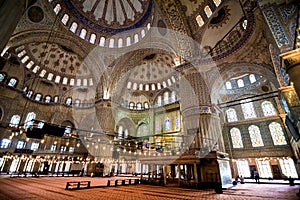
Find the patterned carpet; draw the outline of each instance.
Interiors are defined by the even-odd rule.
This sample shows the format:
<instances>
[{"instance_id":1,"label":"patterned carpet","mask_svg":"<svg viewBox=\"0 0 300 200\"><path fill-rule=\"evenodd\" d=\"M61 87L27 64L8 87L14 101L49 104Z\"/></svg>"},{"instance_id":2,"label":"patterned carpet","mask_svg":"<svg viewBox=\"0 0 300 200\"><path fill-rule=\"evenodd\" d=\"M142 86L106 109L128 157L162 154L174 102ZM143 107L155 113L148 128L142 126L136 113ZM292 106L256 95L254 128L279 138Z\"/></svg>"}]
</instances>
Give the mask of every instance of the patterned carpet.
<instances>
[{"instance_id":1,"label":"patterned carpet","mask_svg":"<svg viewBox=\"0 0 300 200\"><path fill-rule=\"evenodd\" d=\"M0 178L0 200L41 199L92 199L127 200L138 199L148 200L163 199L171 200L176 199L235 199L240 200L281 199L294 200L298 199L296 194L299 190L299 185L294 186L275 184L255 184L249 183L243 184L239 184L235 187L223 191L223 194L216 194L214 190L200 190L186 189L174 187L167 187L144 185L136 185L96 188L77 190L65 190L66 184L69 181L91 181L91 186L95 186L106 185L108 179L113 183L116 178L101 178L79 177L42 177L36 178L32 177L22 178L11 178L2 175Z\"/></svg>"}]
</instances>

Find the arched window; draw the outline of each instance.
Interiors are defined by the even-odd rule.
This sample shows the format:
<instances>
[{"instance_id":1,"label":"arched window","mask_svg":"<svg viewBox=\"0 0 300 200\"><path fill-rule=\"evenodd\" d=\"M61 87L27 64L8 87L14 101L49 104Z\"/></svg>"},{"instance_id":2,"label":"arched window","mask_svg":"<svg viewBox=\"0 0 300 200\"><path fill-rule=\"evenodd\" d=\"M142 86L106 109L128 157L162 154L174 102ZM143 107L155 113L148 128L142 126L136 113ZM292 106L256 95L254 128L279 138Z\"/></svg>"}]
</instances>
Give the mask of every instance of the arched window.
<instances>
[{"instance_id":1,"label":"arched window","mask_svg":"<svg viewBox=\"0 0 300 200\"><path fill-rule=\"evenodd\" d=\"M132 88L133 90L137 90L137 83L133 83L133 87Z\"/></svg>"},{"instance_id":2,"label":"arched window","mask_svg":"<svg viewBox=\"0 0 300 200\"><path fill-rule=\"evenodd\" d=\"M41 94L36 94L35 99L35 101L40 101L42 96Z\"/></svg>"},{"instance_id":3,"label":"arched window","mask_svg":"<svg viewBox=\"0 0 300 200\"><path fill-rule=\"evenodd\" d=\"M64 15L61 21L62 21L62 23L66 25L69 19L69 15L65 14Z\"/></svg>"},{"instance_id":4,"label":"arched window","mask_svg":"<svg viewBox=\"0 0 300 200\"><path fill-rule=\"evenodd\" d=\"M256 118L256 115L253 104L251 101L250 103L251 99L246 99L248 100L243 100L241 101L241 105L245 120L246 119Z\"/></svg>"},{"instance_id":5,"label":"arched window","mask_svg":"<svg viewBox=\"0 0 300 200\"><path fill-rule=\"evenodd\" d=\"M13 127L17 127L19 125L20 121L20 116L18 115L13 115L11 118L9 126Z\"/></svg>"},{"instance_id":6,"label":"arched window","mask_svg":"<svg viewBox=\"0 0 300 200\"><path fill-rule=\"evenodd\" d=\"M60 76L56 76L55 79L54 83L55 81L55 83L59 83L61 78Z\"/></svg>"},{"instance_id":7,"label":"arched window","mask_svg":"<svg viewBox=\"0 0 300 200\"><path fill-rule=\"evenodd\" d=\"M135 34L134 37L134 43L137 43L139 40L138 34Z\"/></svg>"},{"instance_id":8,"label":"arched window","mask_svg":"<svg viewBox=\"0 0 300 200\"><path fill-rule=\"evenodd\" d=\"M96 39L96 35L94 33L92 34L91 34L90 38L89 42L90 40L90 43L94 44Z\"/></svg>"},{"instance_id":9,"label":"arched window","mask_svg":"<svg viewBox=\"0 0 300 200\"><path fill-rule=\"evenodd\" d=\"M269 128L272 138L274 145L285 145L287 144L286 139L284 135L284 133L280 124L276 122L271 122L273 123L269 124Z\"/></svg>"},{"instance_id":10,"label":"arched window","mask_svg":"<svg viewBox=\"0 0 300 200\"><path fill-rule=\"evenodd\" d=\"M4 82L3 81L5 78L5 74L1 73L0 74L0 82Z\"/></svg>"},{"instance_id":11,"label":"arched window","mask_svg":"<svg viewBox=\"0 0 300 200\"><path fill-rule=\"evenodd\" d=\"M71 105L72 101L72 99L70 97L66 99L66 105Z\"/></svg>"},{"instance_id":12,"label":"arched window","mask_svg":"<svg viewBox=\"0 0 300 200\"><path fill-rule=\"evenodd\" d=\"M196 18L197 23L199 27L202 27L204 24L204 22L201 16L199 14Z\"/></svg>"},{"instance_id":13,"label":"arched window","mask_svg":"<svg viewBox=\"0 0 300 200\"><path fill-rule=\"evenodd\" d=\"M121 48L123 45L123 40L124 39L120 38L118 40L118 48Z\"/></svg>"},{"instance_id":14,"label":"arched window","mask_svg":"<svg viewBox=\"0 0 300 200\"><path fill-rule=\"evenodd\" d=\"M130 46L131 44L131 39L132 38L128 37L126 39L126 46Z\"/></svg>"},{"instance_id":15,"label":"arched window","mask_svg":"<svg viewBox=\"0 0 300 200\"><path fill-rule=\"evenodd\" d=\"M205 6L204 10L207 16L208 19L212 14L212 12L209 6L207 6L209 5Z\"/></svg>"},{"instance_id":16,"label":"arched window","mask_svg":"<svg viewBox=\"0 0 300 200\"><path fill-rule=\"evenodd\" d=\"M106 41L105 37L102 36L100 39L100 41L99 45L103 47L105 46L105 39Z\"/></svg>"},{"instance_id":17,"label":"arched window","mask_svg":"<svg viewBox=\"0 0 300 200\"><path fill-rule=\"evenodd\" d=\"M272 103L268 101L265 101L261 104L264 115L265 116L272 116L276 115L276 113L274 107Z\"/></svg>"},{"instance_id":18,"label":"arched window","mask_svg":"<svg viewBox=\"0 0 300 200\"><path fill-rule=\"evenodd\" d=\"M54 11L56 14L57 15L61 9L61 8L60 4L57 4L54 9Z\"/></svg>"},{"instance_id":19,"label":"arched window","mask_svg":"<svg viewBox=\"0 0 300 200\"><path fill-rule=\"evenodd\" d=\"M118 137L120 140L123 136L123 127L121 126L119 126L118 131Z\"/></svg>"},{"instance_id":20,"label":"arched window","mask_svg":"<svg viewBox=\"0 0 300 200\"><path fill-rule=\"evenodd\" d=\"M135 109L140 110L142 109L142 105L139 101L139 103L137 103L137 108Z\"/></svg>"},{"instance_id":21,"label":"arched window","mask_svg":"<svg viewBox=\"0 0 300 200\"><path fill-rule=\"evenodd\" d=\"M51 101L51 96L46 96L45 98L45 102L48 103L52 102Z\"/></svg>"},{"instance_id":22,"label":"arched window","mask_svg":"<svg viewBox=\"0 0 300 200\"><path fill-rule=\"evenodd\" d=\"M141 31L141 37L142 39L145 35L145 30L143 28Z\"/></svg>"},{"instance_id":23,"label":"arched window","mask_svg":"<svg viewBox=\"0 0 300 200\"><path fill-rule=\"evenodd\" d=\"M131 89L131 87L132 83L130 82L128 82L127 85L127 89Z\"/></svg>"},{"instance_id":24,"label":"arched window","mask_svg":"<svg viewBox=\"0 0 300 200\"><path fill-rule=\"evenodd\" d=\"M115 41L112 37L109 41L109 48L113 48L114 47L114 43Z\"/></svg>"},{"instance_id":25,"label":"arched window","mask_svg":"<svg viewBox=\"0 0 300 200\"><path fill-rule=\"evenodd\" d=\"M80 33L80 38L85 39L87 32L87 30L86 29L82 29Z\"/></svg>"},{"instance_id":26,"label":"arched window","mask_svg":"<svg viewBox=\"0 0 300 200\"><path fill-rule=\"evenodd\" d=\"M232 128L230 131L231 138L232 142L233 148L243 148L243 146L242 137L239 129L237 128Z\"/></svg>"},{"instance_id":27,"label":"arched window","mask_svg":"<svg viewBox=\"0 0 300 200\"><path fill-rule=\"evenodd\" d=\"M226 111L227 119L228 122L233 122L238 121L237 115L235 109L231 108Z\"/></svg>"},{"instance_id":28,"label":"arched window","mask_svg":"<svg viewBox=\"0 0 300 200\"><path fill-rule=\"evenodd\" d=\"M249 77L250 83L252 83L256 82L256 78L254 74L250 74Z\"/></svg>"},{"instance_id":29,"label":"arched window","mask_svg":"<svg viewBox=\"0 0 300 200\"><path fill-rule=\"evenodd\" d=\"M149 109L149 105L148 102L144 102L144 107L145 109Z\"/></svg>"},{"instance_id":30,"label":"arched window","mask_svg":"<svg viewBox=\"0 0 300 200\"><path fill-rule=\"evenodd\" d=\"M51 81L52 80L54 75L51 73L49 73L47 79L47 80Z\"/></svg>"},{"instance_id":31,"label":"arched window","mask_svg":"<svg viewBox=\"0 0 300 200\"><path fill-rule=\"evenodd\" d=\"M78 25L76 22L73 22L70 28L70 29L74 34L76 32Z\"/></svg>"},{"instance_id":32,"label":"arched window","mask_svg":"<svg viewBox=\"0 0 300 200\"><path fill-rule=\"evenodd\" d=\"M17 83L17 80L15 78L11 78L9 81L8 86L15 87Z\"/></svg>"},{"instance_id":33,"label":"arched window","mask_svg":"<svg viewBox=\"0 0 300 200\"><path fill-rule=\"evenodd\" d=\"M227 81L225 84L226 89L232 89L232 85L230 81Z\"/></svg>"},{"instance_id":34,"label":"arched window","mask_svg":"<svg viewBox=\"0 0 300 200\"><path fill-rule=\"evenodd\" d=\"M164 102L164 106L165 105L169 103L169 94L170 93L166 92L164 94L164 100L163 98Z\"/></svg>"},{"instance_id":35,"label":"arched window","mask_svg":"<svg viewBox=\"0 0 300 200\"><path fill-rule=\"evenodd\" d=\"M143 84L141 82L139 85L139 90L143 90Z\"/></svg>"},{"instance_id":36,"label":"arched window","mask_svg":"<svg viewBox=\"0 0 300 200\"><path fill-rule=\"evenodd\" d=\"M237 82L237 84L239 88L244 87L244 81L242 79L238 79Z\"/></svg>"},{"instance_id":37,"label":"arched window","mask_svg":"<svg viewBox=\"0 0 300 200\"><path fill-rule=\"evenodd\" d=\"M26 97L31 98L31 97L33 93L33 91L28 91L26 95Z\"/></svg>"},{"instance_id":38,"label":"arched window","mask_svg":"<svg viewBox=\"0 0 300 200\"><path fill-rule=\"evenodd\" d=\"M213 1L217 8L221 3L221 0L213 0Z\"/></svg>"},{"instance_id":39,"label":"arched window","mask_svg":"<svg viewBox=\"0 0 300 200\"><path fill-rule=\"evenodd\" d=\"M29 112L31 113L28 113L25 120L24 127L27 128L31 127L33 124L34 119L36 118L36 114L33 112Z\"/></svg>"},{"instance_id":40,"label":"arched window","mask_svg":"<svg viewBox=\"0 0 300 200\"><path fill-rule=\"evenodd\" d=\"M129 105L129 109L134 109L134 104L135 106L134 102L130 102Z\"/></svg>"},{"instance_id":41,"label":"arched window","mask_svg":"<svg viewBox=\"0 0 300 200\"><path fill-rule=\"evenodd\" d=\"M129 129L125 129L124 134L124 138L128 138L128 133L129 135L128 130Z\"/></svg>"},{"instance_id":42,"label":"arched window","mask_svg":"<svg viewBox=\"0 0 300 200\"><path fill-rule=\"evenodd\" d=\"M77 108L78 107L80 106L80 100L79 99L75 99L74 104Z\"/></svg>"},{"instance_id":43,"label":"arched window","mask_svg":"<svg viewBox=\"0 0 300 200\"><path fill-rule=\"evenodd\" d=\"M154 84L155 83L151 84L151 89L153 92L156 88L156 85Z\"/></svg>"},{"instance_id":44,"label":"arched window","mask_svg":"<svg viewBox=\"0 0 300 200\"><path fill-rule=\"evenodd\" d=\"M260 147L264 146L262 138L259 127L254 125L250 125L252 126L249 126L248 130L250 135L251 142L253 147Z\"/></svg>"}]
</instances>

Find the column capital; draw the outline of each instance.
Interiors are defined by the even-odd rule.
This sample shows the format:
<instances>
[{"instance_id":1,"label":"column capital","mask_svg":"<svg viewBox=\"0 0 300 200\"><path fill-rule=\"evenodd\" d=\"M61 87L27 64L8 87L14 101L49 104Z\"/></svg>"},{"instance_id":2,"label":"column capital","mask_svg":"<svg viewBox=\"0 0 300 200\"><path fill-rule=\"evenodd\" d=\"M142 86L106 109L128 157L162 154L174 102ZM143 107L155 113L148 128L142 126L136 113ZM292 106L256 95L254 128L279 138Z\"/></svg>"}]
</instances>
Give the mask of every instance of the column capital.
<instances>
[{"instance_id":1,"label":"column capital","mask_svg":"<svg viewBox=\"0 0 300 200\"><path fill-rule=\"evenodd\" d=\"M282 63L282 67L285 67L287 72L292 68L295 66L300 65L300 50L299 48L282 54L280 55Z\"/></svg>"}]
</instances>

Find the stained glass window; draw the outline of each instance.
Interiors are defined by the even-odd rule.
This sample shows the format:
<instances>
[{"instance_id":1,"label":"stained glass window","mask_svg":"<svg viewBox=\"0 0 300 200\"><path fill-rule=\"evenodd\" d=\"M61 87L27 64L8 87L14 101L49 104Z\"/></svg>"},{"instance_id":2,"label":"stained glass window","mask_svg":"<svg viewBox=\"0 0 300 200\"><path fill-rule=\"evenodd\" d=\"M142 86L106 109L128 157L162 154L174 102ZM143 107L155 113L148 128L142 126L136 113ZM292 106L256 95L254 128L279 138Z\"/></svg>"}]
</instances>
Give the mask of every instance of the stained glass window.
<instances>
[{"instance_id":1,"label":"stained glass window","mask_svg":"<svg viewBox=\"0 0 300 200\"><path fill-rule=\"evenodd\" d=\"M4 79L5 78L5 74L1 73L0 74L0 81L1 83Z\"/></svg>"},{"instance_id":2,"label":"stained glass window","mask_svg":"<svg viewBox=\"0 0 300 200\"><path fill-rule=\"evenodd\" d=\"M264 115L265 116L271 116L276 115L276 113L274 107L272 103L268 101L265 101L261 104Z\"/></svg>"},{"instance_id":3,"label":"stained glass window","mask_svg":"<svg viewBox=\"0 0 300 200\"><path fill-rule=\"evenodd\" d=\"M199 14L196 18L197 23L199 27L203 26L204 24L204 22L201 16Z\"/></svg>"},{"instance_id":4,"label":"stained glass window","mask_svg":"<svg viewBox=\"0 0 300 200\"><path fill-rule=\"evenodd\" d=\"M280 124L276 122L272 122L269 126L269 127L271 134L274 144L275 145L285 145L287 144L282 128Z\"/></svg>"},{"instance_id":5,"label":"stained glass window","mask_svg":"<svg viewBox=\"0 0 300 200\"><path fill-rule=\"evenodd\" d=\"M241 105L242 109L245 119L257 118L256 117L256 115L253 104L251 101L250 103L251 99L246 99L248 100L242 100L241 103L242 103Z\"/></svg>"},{"instance_id":6,"label":"stained glass window","mask_svg":"<svg viewBox=\"0 0 300 200\"><path fill-rule=\"evenodd\" d=\"M155 123L155 131L157 132L161 132L161 127L160 118L156 118Z\"/></svg>"},{"instance_id":7,"label":"stained glass window","mask_svg":"<svg viewBox=\"0 0 300 200\"><path fill-rule=\"evenodd\" d=\"M9 126L13 126L17 127L20 121L20 116L18 115L13 115L10 121L10 122Z\"/></svg>"},{"instance_id":8,"label":"stained glass window","mask_svg":"<svg viewBox=\"0 0 300 200\"><path fill-rule=\"evenodd\" d=\"M8 86L14 87L16 85L17 81L15 78L11 78L9 81Z\"/></svg>"},{"instance_id":9,"label":"stained glass window","mask_svg":"<svg viewBox=\"0 0 300 200\"><path fill-rule=\"evenodd\" d=\"M298 178L297 172L295 166L294 161L290 158L286 159L281 159L279 160L280 166L282 170L282 172L286 177L297 178Z\"/></svg>"},{"instance_id":10,"label":"stained glass window","mask_svg":"<svg viewBox=\"0 0 300 200\"><path fill-rule=\"evenodd\" d=\"M248 129L250 136L250 137L252 144L253 147L259 147L264 146L260 131L259 127L255 126L256 125L251 125L251 127L250 125Z\"/></svg>"},{"instance_id":11,"label":"stained glass window","mask_svg":"<svg viewBox=\"0 0 300 200\"><path fill-rule=\"evenodd\" d=\"M231 108L227 110L226 113L228 122L233 122L238 121L236 111L233 109Z\"/></svg>"},{"instance_id":12,"label":"stained glass window","mask_svg":"<svg viewBox=\"0 0 300 200\"><path fill-rule=\"evenodd\" d=\"M237 128L232 128L230 131L232 141L233 147L234 148L243 148L243 144L241 134L239 129Z\"/></svg>"},{"instance_id":13,"label":"stained glass window","mask_svg":"<svg viewBox=\"0 0 300 200\"><path fill-rule=\"evenodd\" d=\"M221 0L213 0L214 4L218 7L221 3Z\"/></svg>"}]
</instances>

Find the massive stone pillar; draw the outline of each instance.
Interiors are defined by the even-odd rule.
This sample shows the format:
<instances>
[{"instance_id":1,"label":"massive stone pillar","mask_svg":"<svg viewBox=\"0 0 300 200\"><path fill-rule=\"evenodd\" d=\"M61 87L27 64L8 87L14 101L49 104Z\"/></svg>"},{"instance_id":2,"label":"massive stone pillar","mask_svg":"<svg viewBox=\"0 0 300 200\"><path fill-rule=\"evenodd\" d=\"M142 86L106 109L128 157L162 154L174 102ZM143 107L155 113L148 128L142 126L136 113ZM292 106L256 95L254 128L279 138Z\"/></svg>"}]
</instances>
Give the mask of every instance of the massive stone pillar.
<instances>
[{"instance_id":1,"label":"massive stone pillar","mask_svg":"<svg viewBox=\"0 0 300 200\"><path fill-rule=\"evenodd\" d=\"M297 93L298 97L300 97L300 49L295 49L297 50L290 51L286 53L282 54L281 53L282 63L283 67L285 67L288 74L290 78L290 81L293 82L294 87Z\"/></svg>"}]
</instances>

